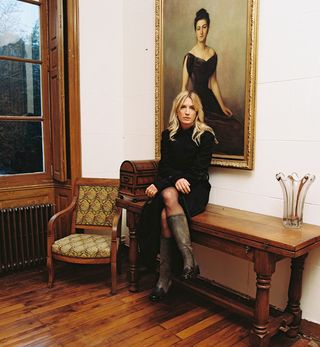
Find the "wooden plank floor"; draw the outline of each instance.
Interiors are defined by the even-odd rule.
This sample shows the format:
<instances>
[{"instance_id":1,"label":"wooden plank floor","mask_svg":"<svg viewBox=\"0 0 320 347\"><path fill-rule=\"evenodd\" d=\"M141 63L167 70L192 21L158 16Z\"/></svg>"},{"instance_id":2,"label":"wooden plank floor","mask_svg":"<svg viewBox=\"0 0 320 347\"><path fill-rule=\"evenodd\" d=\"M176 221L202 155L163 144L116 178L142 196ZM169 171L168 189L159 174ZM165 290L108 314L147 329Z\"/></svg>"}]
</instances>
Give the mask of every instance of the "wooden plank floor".
<instances>
[{"instance_id":1,"label":"wooden plank floor","mask_svg":"<svg viewBox=\"0 0 320 347\"><path fill-rule=\"evenodd\" d=\"M47 289L45 267L3 276L0 280L0 346L48 346L52 347L59 346L140 346L228 346L244 347L249 346L248 333L250 323L246 320L200 299L177 288L173 288L168 298L162 302L154 304L149 302L148 297L156 276L149 274L143 276L140 292L132 294L128 292L125 273L120 276L118 294L113 296L109 295L110 283L105 284L106 269L102 266L87 266L64 264L59 266L54 288ZM281 334L272 339L271 347L289 346L300 347L308 346L313 347L319 346L316 342L303 339L287 339Z\"/></svg>"}]
</instances>

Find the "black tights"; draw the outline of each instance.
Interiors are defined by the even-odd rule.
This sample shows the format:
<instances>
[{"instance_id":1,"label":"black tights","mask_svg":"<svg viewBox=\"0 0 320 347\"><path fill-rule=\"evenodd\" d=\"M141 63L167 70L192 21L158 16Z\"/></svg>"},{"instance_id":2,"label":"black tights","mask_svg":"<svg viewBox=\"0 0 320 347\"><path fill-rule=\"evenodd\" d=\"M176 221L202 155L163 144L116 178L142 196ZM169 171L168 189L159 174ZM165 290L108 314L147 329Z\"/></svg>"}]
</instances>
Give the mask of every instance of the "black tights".
<instances>
[{"instance_id":1,"label":"black tights","mask_svg":"<svg viewBox=\"0 0 320 347\"><path fill-rule=\"evenodd\" d=\"M174 215L181 214L185 213L182 207L179 202L179 194L176 188L172 187L169 187L164 189L161 193L161 194L163 201L165 207L163 209L161 213L161 232L163 237L167 238L171 238L172 234L167 223L167 217Z\"/></svg>"}]
</instances>

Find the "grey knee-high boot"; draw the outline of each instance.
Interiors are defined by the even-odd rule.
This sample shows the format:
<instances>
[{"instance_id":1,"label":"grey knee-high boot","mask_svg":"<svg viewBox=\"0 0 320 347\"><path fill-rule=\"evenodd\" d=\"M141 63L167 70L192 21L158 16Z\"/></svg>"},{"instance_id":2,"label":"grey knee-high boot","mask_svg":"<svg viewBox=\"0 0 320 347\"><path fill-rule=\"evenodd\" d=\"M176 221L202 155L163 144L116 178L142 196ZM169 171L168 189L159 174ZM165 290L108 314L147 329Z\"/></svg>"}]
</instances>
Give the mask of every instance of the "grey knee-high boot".
<instances>
[{"instance_id":1,"label":"grey knee-high boot","mask_svg":"<svg viewBox=\"0 0 320 347\"><path fill-rule=\"evenodd\" d=\"M159 301L166 295L172 283L171 262L172 255L172 251L174 239L172 238L167 238L161 237L160 242L160 261L159 278L157 283L155 287L151 293L149 299L154 302Z\"/></svg>"},{"instance_id":2,"label":"grey knee-high boot","mask_svg":"<svg viewBox=\"0 0 320 347\"><path fill-rule=\"evenodd\" d=\"M184 267L182 275L182 279L187 280L196 277L197 274L199 274L199 268L195 261L193 254L188 223L187 219L184 213L176 215L168 216L167 219L168 225L175 238L177 245L182 255L184 263Z\"/></svg>"}]
</instances>

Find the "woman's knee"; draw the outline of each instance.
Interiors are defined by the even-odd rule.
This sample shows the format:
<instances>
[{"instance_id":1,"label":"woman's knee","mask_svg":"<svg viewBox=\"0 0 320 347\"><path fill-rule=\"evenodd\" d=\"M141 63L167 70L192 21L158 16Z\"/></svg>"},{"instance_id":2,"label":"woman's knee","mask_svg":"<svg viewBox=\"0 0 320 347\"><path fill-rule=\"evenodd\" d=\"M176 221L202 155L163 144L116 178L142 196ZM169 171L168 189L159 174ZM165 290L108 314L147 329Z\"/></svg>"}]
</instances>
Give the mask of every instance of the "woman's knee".
<instances>
[{"instance_id":1,"label":"woman's knee","mask_svg":"<svg viewBox=\"0 0 320 347\"><path fill-rule=\"evenodd\" d=\"M162 196L164 204L167 206L178 203L178 193L176 189L172 187L168 188L167 188L162 191Z\"/></svg>"}]
</instances>

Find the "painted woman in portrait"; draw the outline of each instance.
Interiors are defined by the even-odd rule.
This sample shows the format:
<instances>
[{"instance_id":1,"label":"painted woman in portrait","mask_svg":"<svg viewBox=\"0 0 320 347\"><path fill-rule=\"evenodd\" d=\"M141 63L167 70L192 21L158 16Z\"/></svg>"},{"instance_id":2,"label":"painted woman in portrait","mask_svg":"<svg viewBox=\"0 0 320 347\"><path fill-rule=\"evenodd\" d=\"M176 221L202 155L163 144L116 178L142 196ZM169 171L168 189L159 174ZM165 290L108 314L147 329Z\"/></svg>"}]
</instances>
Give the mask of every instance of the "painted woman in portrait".
<instances>
[{"instance_id":1,"label":"painted woman in portrait","mask_svg":"<svg viewBox=\"0 0 320 347\"><path fill-rule=\"evenodd\" d=\"M240 155L244 155L244 125L233 114L231 110L225 104L218 84L217 73L218 56L214 49L206 45L207 36L209 32L210 24L209 12L202 8L196 14L194 21L194 28L196 35L196 45L185 55L183 63L182 90L194 90L200 97L203 107L206 123L213 128L219 143L215 148L215 154Z\"/></svg>"}]
</instances>

